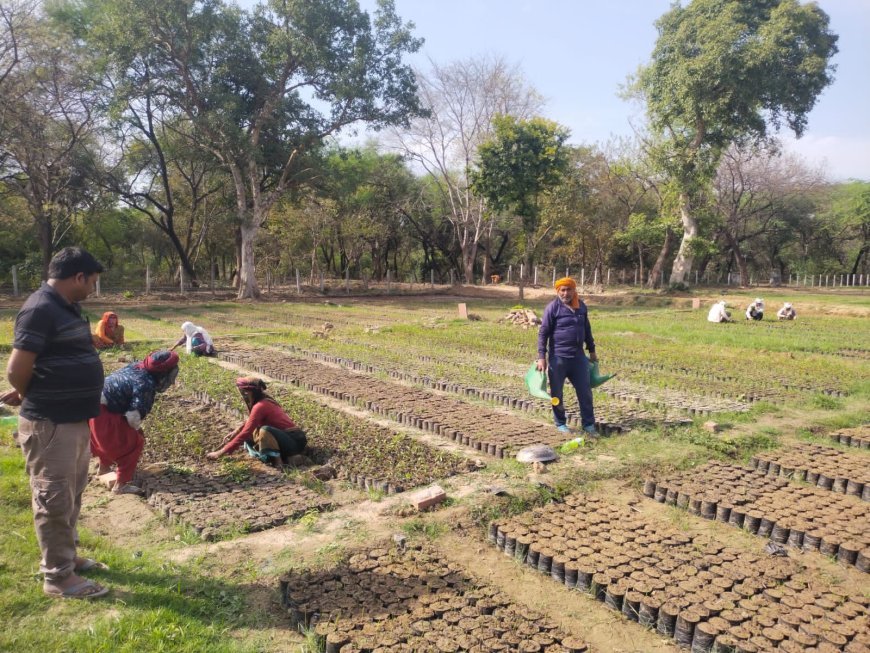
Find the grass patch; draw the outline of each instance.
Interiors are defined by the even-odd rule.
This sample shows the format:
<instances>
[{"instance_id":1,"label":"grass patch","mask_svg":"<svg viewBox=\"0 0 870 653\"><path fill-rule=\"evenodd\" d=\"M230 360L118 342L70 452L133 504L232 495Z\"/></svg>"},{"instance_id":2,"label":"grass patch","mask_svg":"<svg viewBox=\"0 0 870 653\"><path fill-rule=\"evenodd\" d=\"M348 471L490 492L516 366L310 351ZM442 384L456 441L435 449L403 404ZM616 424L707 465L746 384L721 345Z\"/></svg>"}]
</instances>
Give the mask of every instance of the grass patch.
<instances>
[{"instance_id":1,"label":"grass patch","mask_svg":"<svg viewBox=\"0 0 870 653\"><path fill-rule=\"evenodd\" d=\"M402 524L402 528L403 532L410 536L421 536L431 540L436 539L447 532L448 528L445 524L439 521L431 520L427 520L420 518L414 518Z\"/></svg>"},{"instance_id":2,"label":"grass patch","mask_svg":"<svg viewBox=\"0 0 870 653\"><path fill-rule=\"evenodd\" d=\"M843 403L837 399L823 394L817 394L812 397L810 404L815 408L826 410L837 410L843 408Z\"/></svg>"},{"instance_id":3,"label":"grass patch","mask_svg":"<svg viewBox=\"0 0 870 653\"><path fill-rule=\"evenodd\" d=\"M38 570L39 553L32 521L29 484L19 449L3 444L0 448L0 513L4 526L0 533L0 609L4 617L4 626L0 633L0 650L19 651L73 651L85 653L159 651L205 651L230 652L263 650L264 639L257 636L238 642L230 634L239 628L256 630L264 625L262 612L248 609L245 593L240 587L205 573L195 565L178 565L159 560L149 551L130 552L117 548L109 541L82 530L80 553L107 563L111 570L94 573L94 579L113 588L109 596L92 602L60 601L45 596L42 591L42 580ZM11 428L3 426L0 441L8 442Z\"/></svg>"}]
</instances>

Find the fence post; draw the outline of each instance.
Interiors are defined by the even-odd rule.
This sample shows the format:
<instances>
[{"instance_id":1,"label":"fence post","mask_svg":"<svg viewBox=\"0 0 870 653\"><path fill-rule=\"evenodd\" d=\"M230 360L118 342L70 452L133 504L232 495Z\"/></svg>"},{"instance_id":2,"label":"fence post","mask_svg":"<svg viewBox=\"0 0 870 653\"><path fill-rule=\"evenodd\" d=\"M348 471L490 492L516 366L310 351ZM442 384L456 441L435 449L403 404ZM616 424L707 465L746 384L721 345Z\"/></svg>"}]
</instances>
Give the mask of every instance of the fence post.
<instances>
[{"instance_id":1,"label":"fence post","mask_svg":"<svg viewBox=\"0 0 870 653\"><path fill-rule=\"evenodd\" d=\"M19 285L17 265L13 265L11 269L13 285L13 296L18 297L19 295Z\"/></svg>"},{"instance_id":2,"label":"fence post","mask_svg":"<svg viewBox=\"0 0 870 653\"><path fill-rule=\"evenodd\" d=\"M146 264L145 287L145 294L149 296L151 289L151 283L150 266Z\"/></svg>"},{"instance_id":3,"label":"fence post","mask_svg":"<svg viewBox=\"0 0 870 653\"><path fill-rule=\"evenodd\" d=\"M455 284L454 270L452 269L450 269L450 284L452 288Z\"/></svg>"},{"instance_id":4,"label":"fence post","mask_svg":"<svg viewBox=\"0 0 870 653\"><path fill-rule=\"evenodd\" d=\"M508 276L507 283L510 284L512 280L512 264L510 264L508 270Z\"/></svg>"},{"instance_id":5,"label":"fence post","mask_svg":"<svg viewBox=\"0 0 870 653\"><path fill-rule=\"evenodd\" d=\"M594 269L593 286L597 286L598 284L598 269L597 267Z\"/></svg>"},{"instance_id":6,"label":"fence post","mask_svg":"<svg viewBox=\"0 0 870 653\"><path fill-rule=\"evenodd\" d=\"M321 269L319 276L319 286L320 292L322 295L325 291L325 282L324 273Z\"/></svg>"},{"instance_id":7,"label":"fence post","mask_svg":"<svg viewBox=\"0 0 870 653\"><path fill-rule=\"evenodd\" d=\"M215 296L215 266L216 264L215 259L210 259L210 286L211 294Z\"/></svg>"},{"instance_id":8,"label":"fence post","mask_svg":"<svg viewBox=\"0 0 870 653\"><path fill-rule=\"evenodd\" d=\"M180 263L179 266L179 273L180 293L184 295L184 272L183 267Z\"/></svg>"},{"instance_id":9,"label":"fence post","mask_svg":"<svg viewBox=\"0 0 870 653\"><path fill-rule=\"evenodd\" d=\"M519 278L521 285L524 278L524 271L525 273L524 267L524 263L521 263L520 267Z\"/></svg>"},{"instance_id":10,"label":"fence post","mask_svg":"<svg viewBox=\"0 0 870 653\"><path fill-rule=\"evenodd\" d=\"M553 278L552 285L555 286L556 278L556 269L554 266L552 276Z\"/></svg>"},{"instance_id":11,"label":"fence post","mask_svg":"<svg viewBox=\"0 0 870 653\"><path fill-rule=\"evenodd\" d=\"M349 294L349 264L346 269L345 276L345 290L346 294Z\"/></svg>"},{"instance_id":12,"label":"fence post","mask_svg":"<svg viewBox=\"0 0 870 653\"><path fill-rule=\"evenodd\" d=\"M430 269L430 286L433 290L434 288L434 269Z\"/></svg>"},{"instance_id":13,"label":"fence post","mask_svg":"<svg viewBox=\"0 0 870 653\"><path fill-rule=\"evenodd\" d=\"M296 287L297 295L301 294L301 281L300 272L298 268L295 269Z\"/></svg>"},{"instance_id":14,"label":"fence post","mask_svg":"<svg viewBox=\"0 0 870 653\"><path fill-rule=\"evenodd\" d=\"M609 286L610 284L611 270L609 267L607 270L607 278L606 285Z\"/></svg>"},{"instance_id":15,"label":"fence post","mask_svg":"<svg viewBox=\"0 0 870 653\"><path fill-rule=\"evenodd\" d=\"M391 270L387 269L387 293L391 295L392 285L391 274Z\"/></svg>"},{"instance_id":16,"label":"fence post","mask_svg":"<svg viewBox=\"0 0 870 653\"><path fill-rule=\"evenodd\" d=\"M698 286L698 282L699 274L697 268L695 271L695 286Z\"/></svg>"},{"instance_id":17,"label":"fence post","mask_svg":"<svg viewBox=\"0 0 870 653\"><path fill-rule=\"evenodd\" d=\"M95 289L95 293L98 298L101 294L101 280L99 276L98 276L96 280Z\"/></svg>"},{"instance_id":18,"label":"fence post","mask_svg":"<svg viewBox=\"0 0 870 653\"><path fill-rule=\"evenodd\" d=\"M581 288L585 288L585 268L581 268Z\"/></svg>"},{"instance_id":19,"label":"fence post","mask_svg":"<svg viewBox=\"0 0 870 653\"><path fill-rule=\"evenodd\" d=\"M533 283L536 287L537 286L538 280L538 267L539 266L535 265L534 270L534 279Z\"/></svg>"}]
</instances>

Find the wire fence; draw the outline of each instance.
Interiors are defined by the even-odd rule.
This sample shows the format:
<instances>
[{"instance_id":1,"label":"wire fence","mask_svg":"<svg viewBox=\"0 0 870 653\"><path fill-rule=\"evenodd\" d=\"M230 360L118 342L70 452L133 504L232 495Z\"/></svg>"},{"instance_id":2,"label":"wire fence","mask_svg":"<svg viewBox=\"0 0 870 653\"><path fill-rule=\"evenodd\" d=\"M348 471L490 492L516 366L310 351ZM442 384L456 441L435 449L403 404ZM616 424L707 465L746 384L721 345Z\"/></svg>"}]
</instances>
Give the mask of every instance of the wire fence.
<instances>
[{"instance_id":1,"label":"wire fence","mask_svg":"<svg viewBox=\"0 0 870 653\"><path fill-rule=\"evenodd\" d=\"M259 289L268 293L273 289L299 293L318 292L324 294L338 290L397 290L420 289L424 287L451 286L467 282L452 270L447 274L437 274L431 269L428 275L408 274L402 277L388 270L384 279L375 280L366 275L352 277L348 269L343 277L328 276L323 273L293 269L280 274L267 269L257 277ZM535 287L552 286L559 277L572 275L581 288L603 289L609 287L662 288L668 286L664 271L650 284L649 274L638 269L594 268L590 271L583 267L567 265L563 267L537 265L527 268L524 264L508 265L505 272L475 277L473 285L521 285ZM225 294L237 291L235 284L215 277L214 268L208 279L190 279L180 267L174 275L167 274L155 275L147 265L138 276L117 278L109 270L98 279L96 294L110 293L151 294L179 293L184 294ZM687 278L685 285L700 287L738 287L775 286L797 288L861 288L870 286L870 274L821 273L815 274L790 274L787 281L778 274L751 276L745 283L739 273L706 271L703 275L696 271ZM11 266L8 284L0 283L0 292L17 296L31 293L40 284L31 278L22 279L16 266Z\"/></svg>"}]
</instances>

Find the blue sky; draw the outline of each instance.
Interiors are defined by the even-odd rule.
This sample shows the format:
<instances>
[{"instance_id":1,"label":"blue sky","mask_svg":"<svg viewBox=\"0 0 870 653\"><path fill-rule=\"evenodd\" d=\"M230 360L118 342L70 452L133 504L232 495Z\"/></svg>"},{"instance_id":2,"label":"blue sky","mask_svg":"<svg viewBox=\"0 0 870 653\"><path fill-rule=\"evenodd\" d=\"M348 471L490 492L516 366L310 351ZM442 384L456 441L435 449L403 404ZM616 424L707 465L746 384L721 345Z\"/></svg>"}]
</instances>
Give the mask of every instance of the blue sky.
<instances>
[{"instance_id":1,"label":"blue sky","mask_svg":"<svg viewBox=\"0 0 870 653\"><path fill-rule=\"evenodd\" d=\"M518 64L530 83L547 98L544 115L571 128L573 143L603 143L613 136L630 136L632 120L636 125L642 121L643 109L618 97L619 87L638 66L648 61L656 39L654 21L672 5L668 0L395 0L397 12L404 20L416 23L416 35L425 38L424 47L410 62L425 70L429 58L441 64L482 54L496 54ZM823 92L809 117L808 130L800 141L784 136L787 146L813 164L824 165L829 177L836 180L855 178L870 181L870 0L819 0L819 5L829 14L833 31L839 35L839 52L834 59L838 67L834 83ZM364 9L374 9L375 0L360 0Z\"/></svg>"}]
</instances>

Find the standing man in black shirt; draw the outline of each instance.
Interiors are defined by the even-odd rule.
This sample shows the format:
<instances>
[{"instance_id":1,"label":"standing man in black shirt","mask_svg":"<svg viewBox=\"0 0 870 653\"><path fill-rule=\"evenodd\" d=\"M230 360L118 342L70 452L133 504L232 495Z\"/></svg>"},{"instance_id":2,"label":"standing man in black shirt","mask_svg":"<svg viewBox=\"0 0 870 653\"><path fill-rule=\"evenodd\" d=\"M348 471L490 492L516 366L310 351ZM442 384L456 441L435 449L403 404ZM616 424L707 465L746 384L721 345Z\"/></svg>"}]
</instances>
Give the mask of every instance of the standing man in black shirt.
<instances>
[{"instance_id":1,"label":"standing man in black shirt","mask_svg":"<svg viewBox=\"0 0 870 653\"><path fill-rule=\"evenodd\" d=\"M81 577L78 573L102 565L77 556L77 521L86 484L90 454L88 419L99 415L103 376L103 367L92 341L89 325L83 317L78 303L92 293L103 267L91 254L80 248L66 247L49 262L49 279L26 300L16 319L12 353L7 366L7 377L14 389L1 395L0 399L9 405L21 405L19 417L19 443L23 451L31 485L35 528L42 555L40 570L44 576L44 593L63 598L95 598L106 594L109 589Z\"/></svg>"}]
</instances>

